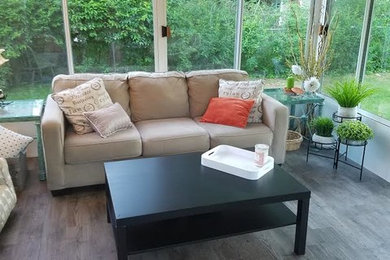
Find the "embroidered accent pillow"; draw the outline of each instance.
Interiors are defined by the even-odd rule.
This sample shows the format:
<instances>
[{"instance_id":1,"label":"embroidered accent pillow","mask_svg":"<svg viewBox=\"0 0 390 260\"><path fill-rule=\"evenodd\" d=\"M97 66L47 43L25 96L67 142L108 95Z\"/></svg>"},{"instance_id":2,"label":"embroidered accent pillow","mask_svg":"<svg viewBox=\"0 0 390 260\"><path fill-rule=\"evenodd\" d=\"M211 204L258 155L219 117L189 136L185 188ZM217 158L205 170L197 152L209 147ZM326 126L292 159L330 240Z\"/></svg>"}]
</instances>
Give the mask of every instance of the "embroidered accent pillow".
<instances>
[{"instance_id":1,"label":"embroidered accent pillow","mask_svg":"<svg viewBox=\"0 0 390 260\"><path fill-rule=\"evenodd\" d=\"M28 136L22 135L1 126L0 127L0 157L7 158L13 158L18 157L19 153L23 151L33 140L33 138Z\"/></svg>"},{"instance_id":2,"label":"embroidered accent pillow","mask_svg":"<svg viewBox=\"0 0 390 260\"><path fill-rule=\"evenodd\" d=\"M64 90L55 94L52 94L52 97L56 102L64 113L69 122L72 124L74 131L78 134L83 134L93 132L93 130L88 121L83 114L85 112L90 112L107 107L113 104L109 95L105 88L104 81L100 78L95 78L74 88Z\"/></svg>"},{"instance_id":3,"label":"embroidered accent pillow","mask_svg":"<svg viewBox=\"0 0 390 260\"><path fill-rule=\"evenodd\" d=\"M263 91L263 80L247 81L228 81L220 78L219 83L218 97L228 97L239 98L245 100L251 99L255 101L248 118L248 123L258 123L262 122L262 97L261 95Z\"/></svg>"},{"instance_id":4,"label":"embroidered accent pillow","mask_svg":"<svg viewBox=\"0 0 390 260\"><path fill-rule=\"evenodd\" d=\"M204 122L211 123L220 124L245 128L247 124L248 117L251 109L254 103L254 100L245 100L237 98L212 98L210 101L206 111L200 120L200 122Z\"/></svg>"},{"instance_id":5,"label":"embroidered accent pillow","mask_svg":"<svg viewBox=\"0 0 390 260\"><path fill-rule=\"evenodd\" d=\"M132 127L132 124L128 115L119 103L116 103L108 107L104 108L91 112L85 112L83 113L86 118L89 122L91 126L101 137L105 138L119 131Z\"/></svg>"}]
</instances>

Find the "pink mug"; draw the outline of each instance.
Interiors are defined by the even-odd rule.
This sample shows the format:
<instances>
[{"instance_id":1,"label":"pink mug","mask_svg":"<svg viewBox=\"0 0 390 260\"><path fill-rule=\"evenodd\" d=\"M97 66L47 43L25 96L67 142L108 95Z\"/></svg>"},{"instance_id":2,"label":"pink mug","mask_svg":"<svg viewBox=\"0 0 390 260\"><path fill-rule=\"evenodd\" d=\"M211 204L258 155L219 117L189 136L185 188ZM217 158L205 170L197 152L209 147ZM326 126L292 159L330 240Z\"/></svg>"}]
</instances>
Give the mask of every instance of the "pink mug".
<instances>
[{"instance_id":1,"label":"pink mug","mask_svg":"<svg viewBox=\"0 0 390 260\"><path fill-rule=\"evenodd\" d=\"M269 146L265 144L256 144L255 147L255 163L256 165L261 167L265 164L267 156L268 156Z\"/></svg>"}]
</instances>

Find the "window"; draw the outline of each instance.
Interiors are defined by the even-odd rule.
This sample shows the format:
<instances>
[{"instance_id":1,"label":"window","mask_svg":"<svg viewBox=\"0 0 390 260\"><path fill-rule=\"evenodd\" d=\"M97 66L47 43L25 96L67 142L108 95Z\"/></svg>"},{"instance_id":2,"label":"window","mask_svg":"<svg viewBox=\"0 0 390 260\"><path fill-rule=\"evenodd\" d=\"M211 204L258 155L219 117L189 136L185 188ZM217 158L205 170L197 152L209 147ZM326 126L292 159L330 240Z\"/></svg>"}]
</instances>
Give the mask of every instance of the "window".
<instances>
[{"instance_id":1,"label":"window","mask_svg":"<svg viewBox=\"0 0 390 260\"><path fill-rule=\"evenodd\" d=\"M169 70L180 70L185 71L202 69L233 68L235 33L235 24L237 0L226 0L222 1L208 0L167 0L167 20L171 30L172 36L168 40L168 64Z\"/></svg>"},{"instance_id":2,"label":"window","mask_svg":"<svg viewBox=\"0 0 390 260\"><path fill-rule=\"evenodd\" d=\"M365 8L366 0L347 0L343 1L336 1L332 2L332 12L337 16L334 18L338 19L338 24L334 36L331 48L331 55L332 61L329 70L325 73L323 85L325 88L337 81L354 79L357 65L364 14Z\"/></svg>"},{"instance_id":3,"label":"window","mask_svg":"<svg viewBox=\"0 0 390 260\"><path fill-rule=\"evenodd\" d=\"M244 7L243 22L242 59L241 68L249 73L253 77L267 78L267 82L272 85L284 86L286 76L291 73L290 67L286 63L287 60L293 61L291 53L293 49L298 58L298 39L296 33L296 23L294 12L297 17L299 30L302 36L305 37L309 14L310 0L298 1L263 1L245 1Z\"/></svg>"},{"instance_id":4,"label":"window","mask_svg":"<svg viewBox=\"0 0 390 260\"><path fill-rule=\"evenodd\" d=\"M93 0L89 1L79 0L68 0L69 20L71 31L72 45L75 70L76 73L85 72L97 72L101 73L114 72L125 72L137 70L150 71L154 71L153 40L153 23L152 4L151 0Z\"/></svg>"},{"instance_id":5,"label":"window","mask_svg":"<svg viewBox=\"0 0 390 260\"><path fill-rule=\"evenodd\" d=\"M371 36L368 51L368 56L366 66L366 73L364 79L364 83L378 89L378 91L375 95L370 97L362 102L361 108L386 119L390 121L390 1L386 0L378 0L374 2L374 8L371 31Z\"/></svg>"},{"instance_id":6,"label":"window","mask_svg":"<svg viewBox=\"0 0 390 260\"><path fill-rule=\"evenodd\" d=\"M13 0L11 1L0 1L0 47L5 49L3 56L9 59L9 62L0 67L0 87L4 89L8 96L8 99L25 99L46 98L50 91L50 84L54 75L61 73L67 73L66 52L65 54L63 24L60 0Z\"/></svg>"}]
</instances>

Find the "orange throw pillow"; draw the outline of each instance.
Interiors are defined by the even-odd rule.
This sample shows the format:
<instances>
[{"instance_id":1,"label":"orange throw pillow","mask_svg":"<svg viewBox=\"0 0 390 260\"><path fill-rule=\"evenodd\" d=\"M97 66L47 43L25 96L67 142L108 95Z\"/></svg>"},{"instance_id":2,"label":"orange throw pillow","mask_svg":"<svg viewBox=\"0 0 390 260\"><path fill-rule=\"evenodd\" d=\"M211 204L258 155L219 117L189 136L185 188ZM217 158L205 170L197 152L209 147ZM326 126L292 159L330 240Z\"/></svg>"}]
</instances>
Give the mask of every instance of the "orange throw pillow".
<instances>
[{"instance_id":1,"label":"orange throw pillow","mask_svg":"<svg viewBox=\"0 0 390 260\"><path fill-rule=\"evenodd\" d=\"M247 120L251 109L254 103L254 100L244 100L237 98L217 98L215 97L210 100L208 107L200 122L204 122L211 123L227 125L245 128L247 124Z\"/></svg>"}]
</instances>

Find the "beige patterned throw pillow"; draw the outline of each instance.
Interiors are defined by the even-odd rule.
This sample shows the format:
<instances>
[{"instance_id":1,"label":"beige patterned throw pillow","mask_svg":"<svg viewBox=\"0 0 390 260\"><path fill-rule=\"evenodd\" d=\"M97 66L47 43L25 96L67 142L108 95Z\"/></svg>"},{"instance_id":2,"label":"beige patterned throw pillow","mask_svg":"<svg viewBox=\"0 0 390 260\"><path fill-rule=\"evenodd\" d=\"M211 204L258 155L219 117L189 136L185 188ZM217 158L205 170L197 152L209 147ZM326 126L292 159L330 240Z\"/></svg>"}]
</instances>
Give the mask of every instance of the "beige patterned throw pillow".
<instances>
[{"instance_id":1,"label":"beige patterned throw pillow","mask_svg":"<svg viewBox=\"0 0 390 260\"><path fill-rule=\"evenodd\" d=\"M72 89L67 89L52 95L52 98L56 101L68 120L73 126L74 131L78 134L83 134L93 132L93 130L88 121L83 114L85 112L95 111L96 110L107 107L113 104L109 95L105 88L103 80L99 78L95 78Z\"/></svg>"},{"instance_id":2,"label":"beige patterned throw pillow","mask_svg":"<svg viewBox=\"0 0 390 260\"><path fill-rule=\"evenodd\" d=\"M13 158L18 157L19 153L25 150L28 145L33 141L32 137L22 135L1 126L0 127L0 157L7 158Z\"/></svg>"},{"instance_id":3,"label":"beige patterned throw pillow","mask_svg":"<svg viewBox=\"0 0 390 260\"><path fill-rule=\"evenodd\" d=\"M240 98L245 100L250 99L256 100L250 112L247 123L258 123L262 122L262 100L263 84L263 80L247 81L228 81L220 78L219 83L219 97L227 97Z\"/></svg>"},{"instance_id":4,"label":"beige patterned throw pillow","mask_svg":"<svg viewBox=\"0 0 390 260\"><path fill-rule=\"evenodd\" d=\"M132 124L129 116L124 110L118 102L108 107L91 112L85 112L84 115L87 119L94 130L103 138L108 137L115 133L126 129L132 127Z\"/></svg>"}]
</instances>

